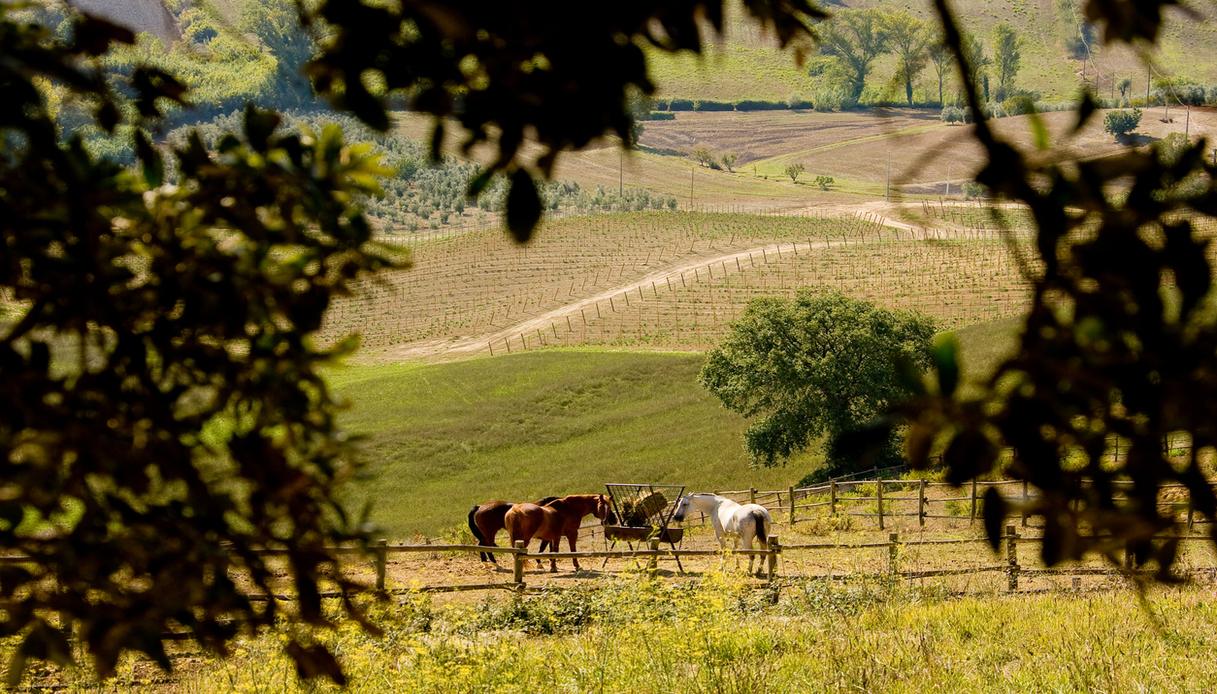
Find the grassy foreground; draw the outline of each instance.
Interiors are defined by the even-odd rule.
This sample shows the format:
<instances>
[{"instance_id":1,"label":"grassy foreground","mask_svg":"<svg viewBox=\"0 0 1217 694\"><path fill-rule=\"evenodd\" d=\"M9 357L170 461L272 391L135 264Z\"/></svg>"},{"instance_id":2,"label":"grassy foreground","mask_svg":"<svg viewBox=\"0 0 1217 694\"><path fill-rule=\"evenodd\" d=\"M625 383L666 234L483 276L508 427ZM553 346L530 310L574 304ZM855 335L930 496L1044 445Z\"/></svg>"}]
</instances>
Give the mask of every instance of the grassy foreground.
<instances>
[{"instance_id":1,"label":"grassy foreground","mask_svg":"<svg viewBox=\"0 0 1217 694\"><path fill-rule=\"evenodd\" d=\"M367 437L362 447L368 460L368 480L357 484L355 498L374 501L373 519L393 538L408 538L415 533L433 534L463 523L471 504L493 498L520 500L550 495L601 492L606 482L648 482L685 484L703 489L782 488L801 478L821 460L818 450L784 468L750 469L742 444L745 421L726 410L694 381L703 359L700 354L586 351L538 352L436 365L354 366L338 370L329 377L338 394L352 403L342 423L353 432Z\"/></svg>"},{"instance_id":2,"label":"grassy foreground","mask_svg":"<svg viewBox=\"0 0 1217 694\"><path fill-rule=\"evenodd\" d=\"M771 592L745 589L728 578L710 576L699 587L627 578L601 588L435 609L423 595L383 609L377 616L388 632L378 639L362 634L351 624L329 638L351 677L353 691L485 692L788 692L882 691L886 692L1135 691L1208 692L1217 684L1217 662L1211 656L1217 637L1212 628L1217 610L1210 594L1197 589L1168 591L1152 598L1147 612L1130 592L1075 596L1055 595L953 599L879 583L837 585L814 583L784 589L776 605ZM274 637L245 642L228 661L207 663L180 675L172 691L315 691L333 687L300 688Z\"/></svg>"}]
</instances>

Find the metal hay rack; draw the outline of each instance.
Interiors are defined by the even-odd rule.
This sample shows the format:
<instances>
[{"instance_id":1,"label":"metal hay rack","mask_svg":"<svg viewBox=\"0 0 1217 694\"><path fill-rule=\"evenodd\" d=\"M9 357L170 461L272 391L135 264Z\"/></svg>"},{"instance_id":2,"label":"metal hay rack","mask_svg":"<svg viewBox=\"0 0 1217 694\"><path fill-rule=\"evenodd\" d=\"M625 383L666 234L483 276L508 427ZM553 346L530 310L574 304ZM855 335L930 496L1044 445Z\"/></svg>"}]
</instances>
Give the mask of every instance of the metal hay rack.
<instances>
[{"instance_id":1,"label":"metal hay rack","mask_svg":"<svg viewBox=\"0 0 1217 694\"><path fill-rule=\"evenodd\" d=\"M674 551L683 538L683 528L668 527L686 487L682 485L643 484L605 484L616 523L604 525L605 539L614 547L618 541L625 541L632 551L635 542L640 543L651 540L667 543ZM679 557L675 557L678 567L684 573Z\"/></svg>"}]
</instances>

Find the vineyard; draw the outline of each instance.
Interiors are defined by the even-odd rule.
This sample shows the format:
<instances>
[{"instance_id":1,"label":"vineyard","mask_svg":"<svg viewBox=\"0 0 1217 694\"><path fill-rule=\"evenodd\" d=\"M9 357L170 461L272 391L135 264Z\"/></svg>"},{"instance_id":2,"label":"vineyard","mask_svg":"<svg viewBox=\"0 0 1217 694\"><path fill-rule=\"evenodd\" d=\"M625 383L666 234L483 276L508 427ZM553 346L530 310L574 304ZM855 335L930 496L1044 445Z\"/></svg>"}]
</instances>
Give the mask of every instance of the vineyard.
<instances>
[{"instance_id":1,"label":"vineyard","mask_svg":"<svg viewBox=\"0 0 1217 694\"><path fill-rule=\"evenodd\" d=\"M392 351L392 357L427 356L446 352L497 353L557 345L595 345L697 350L716 343L753 297L788 296L801 288L836 290L892 308L921 310L947 329L1021 313L1027 301L1027 284L998 234L947 223L938 231L891 226L878 217L762 215L730 213L645 212L569 218L549 222L529 247L511 245L497 229L410 239L414 267L370 281L331 311L322 334L329 339L358 331L366 349Z\"/></svg>"}]
</instances>

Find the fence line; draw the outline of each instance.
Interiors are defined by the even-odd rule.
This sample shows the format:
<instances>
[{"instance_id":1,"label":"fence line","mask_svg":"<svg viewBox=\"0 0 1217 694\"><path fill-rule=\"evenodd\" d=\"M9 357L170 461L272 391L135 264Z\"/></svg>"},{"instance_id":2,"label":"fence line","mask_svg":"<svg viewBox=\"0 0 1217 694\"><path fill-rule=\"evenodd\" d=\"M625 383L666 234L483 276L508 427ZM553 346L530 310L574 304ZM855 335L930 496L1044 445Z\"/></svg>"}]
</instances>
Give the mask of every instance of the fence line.
<instances>
[{"instance_id":1,"label":"fence line","mask_svg":"<svg viewBox=\"0 0 1217 694\"><path fill-rule=\"evenodd\" d=\"M567 552L529 552L519 540L513 547L491 547L476 545L390 544L382 540L369 550L377 573L373 591L385 594L495 590L528 591L525 566L529 560L604 559L646 559L645 571L656 574L660 558L678 559L682 557L743 556L761 558L766 582L773 584L780 579L831 579L883 577L910 580L1001 572L1007 576L1007 592L1020 593L1020 578L1043 576L1120 576L1129 577L1151 575L1151 571L1132 568L1132 556L1126 553L1122 566L1097 567L1093 566L1029 567L1020 561L1019 546L1042 543L1042 537L1020 535L1013 524L1005 526L997 556L1003 560L998 563L964 567L935 567L906 570L900 568L901 549L906 548L989 543L986 538L956 538L901 540L898 532L889 533L887 541L843 543L809 543L781 544L777 535L769 536L769 549L744 550L682 549L661 547L657 539L650 540L647 547L627 550L598 550ZM405 588L388 587L387 557L396 553L442 553L487 553L509 555L512 559L512 580L486 583L439 585ZM857 551L878 551L886 557L885 571L817 574L779 573L779 559L786 555L842 550ZM1170 534L1155 539L1185 542L1212 542L1210 535ZM1217 578L1217 566L1176 569L1176 575L1202 575ZM291 595L273 594L256 599L292 600ZM342 547L341 552L366 552L362 548ZM323 593L322 597L341 597L340 593ZM284 554L285 550L267 550L268 554ZM21 558L7 557L9 561Z\"/></svg>"}]
</instances>

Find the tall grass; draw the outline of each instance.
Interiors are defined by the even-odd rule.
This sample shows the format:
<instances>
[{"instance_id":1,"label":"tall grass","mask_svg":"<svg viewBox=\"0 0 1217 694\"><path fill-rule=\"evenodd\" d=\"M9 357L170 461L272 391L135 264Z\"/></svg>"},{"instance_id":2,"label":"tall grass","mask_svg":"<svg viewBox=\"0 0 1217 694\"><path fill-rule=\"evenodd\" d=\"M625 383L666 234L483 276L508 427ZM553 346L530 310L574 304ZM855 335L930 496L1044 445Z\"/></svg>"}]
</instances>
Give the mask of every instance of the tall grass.
<instances>
[{"instance_id":1,"label":"tall grass","mask_svg":"<svg viewBox=\"0 0 1217 694\"><path fill-rule=\"evenodd\" d=\"M713 576L694 586L630 578L591 589L434 610L422 596L385 609L377 616L388 632L379 640L347 627L330 637L358 691L635 692L938 691L1210 691L1217 680L1217 660L1211 658L1217 609L1201 590L1175 590L1151 598L1148 612L1130 592L1094 595L951 599L931 592L882 583L810 584L785 589L774 605L772 592L750 589L732 579ZM245 642L231 660L203 665L181 676L172 691L298 691L290 665L278 652L278 640L269 637Z\"/></svg>"}]
</instances>

